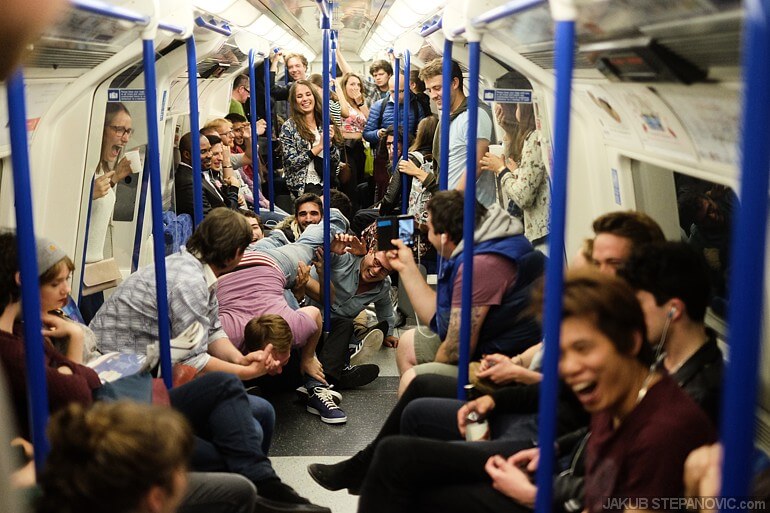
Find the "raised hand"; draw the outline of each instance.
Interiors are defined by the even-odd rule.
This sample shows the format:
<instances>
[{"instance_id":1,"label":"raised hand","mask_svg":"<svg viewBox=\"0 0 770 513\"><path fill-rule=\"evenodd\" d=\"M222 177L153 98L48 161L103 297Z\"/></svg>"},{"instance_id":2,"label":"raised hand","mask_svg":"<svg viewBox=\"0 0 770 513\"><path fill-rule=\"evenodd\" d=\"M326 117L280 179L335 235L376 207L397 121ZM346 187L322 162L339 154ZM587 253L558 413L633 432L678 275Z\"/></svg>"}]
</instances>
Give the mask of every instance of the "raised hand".
<instances>
[{"instance_id":1,"label":"raised hand","mask_svg":"<svg viewBox=\"0 0 770 513\"><path fill-rule=\"evenodd\" d=\"M98 199L107 195L110 190L112 186L111 180L115 175L115 171L110 171L94 179L93 190L93 200Z\"/></svg>"}]
</instances>

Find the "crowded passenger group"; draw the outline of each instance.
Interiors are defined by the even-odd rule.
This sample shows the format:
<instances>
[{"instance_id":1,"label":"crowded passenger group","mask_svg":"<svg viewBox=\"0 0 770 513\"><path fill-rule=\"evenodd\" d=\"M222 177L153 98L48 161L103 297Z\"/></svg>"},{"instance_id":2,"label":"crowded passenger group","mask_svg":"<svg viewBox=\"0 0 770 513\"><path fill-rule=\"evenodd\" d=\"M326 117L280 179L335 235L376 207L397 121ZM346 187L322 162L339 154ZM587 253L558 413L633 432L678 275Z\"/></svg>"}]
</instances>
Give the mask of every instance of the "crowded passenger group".
<instances>
[{"instance_id":1,"label":"crowded passenger group","mask_svg":"<svg viewBox=\"0 0 770 513\"><path fill-rule=\"evenodd\" d=\"M41 475L32 468L16 232L0 232L0 359L19 432L13 443L27 459L12 476L16 488L36 487L35 509L41 512L329 512L281 479L268 457L274 433L276 393L296 389L308 421L340 425L357 412L341 408L345 391L369 385L380 375L372 356L388 350L399 369L398 401L376 437L364 449L337 464L312 463L307 470L318 486L360 495L359 512L532 511L537 491L533 478L539 460L537 415L543 348L542 328L543 275L548 257L550 179L532 104L478 106L476 141L468 141L469 111L460 66L452 62L450 90L442 90L442 61L436 58L397 82L413 91L405 110L403 90L396 93L394 62L376 60L363 77L339 54L340 77L334 77L329 145L323 142L322 76L311 76L304 55L275 53L271 58L270 81L283 63L289 84L270 84L277 129L268 134L264 119L249 119L244 102L261 101L245 76L234 76L229 109L179 138L168 195L178 218L194 216L193 146L200 148L203 221L166 261L174 387L157 386L158 321L154 266L142 266L113 289L86 295L88 305L73 305L71 277L76 265L53 236L36 240L46 379L49 393L51 453ZM719 494L713 479L723 364L715 333L704 325L706 310L711 301L710 269L701 252L682 242L666 241L656 221L639 211L605 213L593 221L593 234L569 266L564 285L560 341L557 465L553 510L564 512L649 509L643 499ZM85 261L92 266L104 260L117 183L131 172L123 154L134 130L129 109L117 101L106 106L99 165L93 173L91 220ZM464 191L468 179L480 181L474 223L470 355L471 399L457 400L461 307ZM266 190L265 143L252 152L251 123L259 137L279 140L282 160L274 178L282 206L272 208ZM323 189L330 188L331 330L323 334L324 260ZM396 239L380 248L376 220L395 214L410 216L416 228L413 242ZM92 366L110 356L140 363L136 371L114 380L96 373ZM438 111L450 109L449 147L441 147ZM331 157L331 183L324 183L323 156ZM475 168L465 164L469 144L477 147ZM448 190L438 190L438 174L448 175ZM396 111L409 113L394 130ZM498 135L503 153L490 151ZM448 169L440 169L441 154L448 155ZM406 157L393 167L393 152ZM437 279L429 285L426 270Z\"/></svg>"}]
</instances>

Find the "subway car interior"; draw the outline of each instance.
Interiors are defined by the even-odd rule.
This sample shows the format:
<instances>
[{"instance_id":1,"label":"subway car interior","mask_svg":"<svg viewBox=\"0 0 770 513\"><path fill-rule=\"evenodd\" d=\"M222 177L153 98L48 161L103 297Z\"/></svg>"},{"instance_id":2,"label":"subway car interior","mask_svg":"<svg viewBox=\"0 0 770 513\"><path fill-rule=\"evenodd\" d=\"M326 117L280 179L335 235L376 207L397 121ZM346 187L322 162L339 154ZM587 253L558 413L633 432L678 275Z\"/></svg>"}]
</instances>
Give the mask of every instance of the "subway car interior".
<instances>
[{"instance_id":1,"label":"subway car interior","mask_svg":"<svg viewBox=\"0 0 770 513\"><path fill-rule=\"evenodd\" d=\"M766 240L770 140L770 0L8 0L0 28L0 377L0 511L232 512L563 511L765 511L770 497L770 368Z\"/></svg>"}]
</instances>

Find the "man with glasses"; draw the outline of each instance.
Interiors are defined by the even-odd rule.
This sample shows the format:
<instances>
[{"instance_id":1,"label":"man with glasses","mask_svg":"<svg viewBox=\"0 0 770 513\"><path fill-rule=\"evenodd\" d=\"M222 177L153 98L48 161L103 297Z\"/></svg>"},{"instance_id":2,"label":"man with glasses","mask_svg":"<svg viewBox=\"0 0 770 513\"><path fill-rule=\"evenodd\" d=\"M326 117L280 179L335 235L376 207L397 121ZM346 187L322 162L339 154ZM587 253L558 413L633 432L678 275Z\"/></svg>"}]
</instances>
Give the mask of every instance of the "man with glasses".
<instances>
[{"instance_id":1,"label":"man with glasses","mask_svg":"<svg viewBox=\"0 0 770 513\"><path fill-rule=\"evenodd\" d=\"M243 104L250 98L249 79L247 75L242 74L237 76L233 83L233 85L229 110L230 113L236 113L246 117L246 113Z\"/></svg>"}]
</instances>

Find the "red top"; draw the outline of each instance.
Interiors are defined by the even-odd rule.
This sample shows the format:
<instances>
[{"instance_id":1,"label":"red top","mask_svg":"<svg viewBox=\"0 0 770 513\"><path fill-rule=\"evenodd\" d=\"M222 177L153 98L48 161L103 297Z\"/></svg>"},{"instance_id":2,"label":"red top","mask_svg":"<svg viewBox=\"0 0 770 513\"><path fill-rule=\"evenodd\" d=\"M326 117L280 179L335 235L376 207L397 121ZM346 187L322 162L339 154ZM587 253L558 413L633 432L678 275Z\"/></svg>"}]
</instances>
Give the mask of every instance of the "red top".
<instances>
[{"instance_id":1,"label":"red top","mask_svg":"<svg viewBox=\"0 0 770 513\"><path fill-rule=\"evenodd\" d=\"M53 413L72 402L76 402L87 406L93 402L93 391L101 387L98 375L90 368L72 362L54 348L49 339L44 340L44 361L47 383L50 413ZM17 423L22 436L29 437L26 372L24 339L20 336L22 327L18 324L14 328L16 334L0 331L0 358L6 375L12 401L15 407ZM62 374L57 368L65 366L72 370L72 375Z\"/></svg>"},{"instance_id":2,"label":"red top","mask_svg":"<svg viewBox=\"0 0 770 513\"><path fill-rule=\"evenodd\" d=\"M639 509L669 510L664 499L681 497L683 493L683 469L686 458L694 448L716 442L716 433L708 417L686 393L669 377L665 376L651 388L643 399L617 428L613 428L612 416L605 412L592 415L590 439L587 448L585 488L585 505L590 513Z\"/></svg>"}]
</instances>

